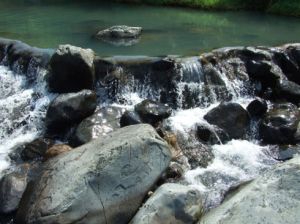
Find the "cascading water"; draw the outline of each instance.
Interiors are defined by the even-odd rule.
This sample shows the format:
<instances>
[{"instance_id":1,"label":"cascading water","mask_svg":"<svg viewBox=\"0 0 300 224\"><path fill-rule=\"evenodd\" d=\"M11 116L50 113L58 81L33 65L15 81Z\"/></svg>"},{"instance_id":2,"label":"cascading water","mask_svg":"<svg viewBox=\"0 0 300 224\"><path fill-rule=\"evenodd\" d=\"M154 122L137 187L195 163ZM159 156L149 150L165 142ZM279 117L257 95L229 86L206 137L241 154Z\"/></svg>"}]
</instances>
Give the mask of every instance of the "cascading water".
<instances>
[{"instance_id":1,"label":"cascading water","mask_svg":"<svg viewBox=\"0 0 300 224\"><path fill-rule=\"evenodd\" d=\"M28 78L24 75L18 74L8 69L8 67L0 65L0 142L0 178L3 174L3 170L7 169L10 164L9 153L21 145L31 141L40 136L44 130L43 119L48 105L54 95L48 93L46 89L46 84L44 80L45 72L42 68L31 72L35 72L38 74L31 74L37 78L34 82L28 84ZM17 62L13 67L18 67Z\"/></svg>"}]
</instances>

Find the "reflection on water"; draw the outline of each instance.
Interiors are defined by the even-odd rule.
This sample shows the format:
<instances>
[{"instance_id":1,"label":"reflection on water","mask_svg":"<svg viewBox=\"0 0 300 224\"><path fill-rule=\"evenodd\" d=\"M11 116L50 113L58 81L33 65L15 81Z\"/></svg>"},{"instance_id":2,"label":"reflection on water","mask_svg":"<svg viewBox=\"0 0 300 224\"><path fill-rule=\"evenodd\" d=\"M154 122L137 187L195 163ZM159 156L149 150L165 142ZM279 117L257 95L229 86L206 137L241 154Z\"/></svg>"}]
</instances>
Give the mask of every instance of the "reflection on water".
<instances>
[{"instance_id":1,"label":"reflection on water","mask_svg":"<svg viewBox=\"0 0 300 224\"><path fill-rule=\"evenodd\" d=\"M20 39L30 44L46 48L55 48L58 44L67 43L92 48L100 55L154 55L177 54L197 54L218 47L238 45L278 45L288 42L300 42L300 19L296 18L267 15L255 12L206 12L198 10L179 8L166 8L150 6L127 5L106 3L99 1L87 1L76 2L68 0L41 1L33 0L0 0L0 36L9 38ZM92 38L93 34L97 31L117 24L124 24L132 26L142 26L145 31L140 42L136 45L128 47L115 46Z\"/></svg>"}]
</instances>

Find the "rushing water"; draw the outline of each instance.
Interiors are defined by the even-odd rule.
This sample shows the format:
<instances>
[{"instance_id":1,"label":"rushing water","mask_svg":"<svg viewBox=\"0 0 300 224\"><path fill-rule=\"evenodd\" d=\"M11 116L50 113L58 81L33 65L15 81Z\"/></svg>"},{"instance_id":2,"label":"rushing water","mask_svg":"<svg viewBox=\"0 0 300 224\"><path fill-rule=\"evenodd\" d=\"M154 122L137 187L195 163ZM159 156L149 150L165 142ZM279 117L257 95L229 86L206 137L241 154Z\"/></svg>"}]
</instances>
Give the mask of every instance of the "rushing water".
<instances>
[{"instance_id":1,"label":"rushing water","mask_svg":"<svg viewBox=\"0 0 300 224\"><path fill-rule=\"evenodd\" d=\"M59 44L68 43L79 46L93 48L99 55L152 55L156 56L170 54L197 55L205 51L220 47L242 45L278 45L289 42L298 42L300 34L300 19L296 18L262 14L257 12L210 12L183 8L159 7L140 5L128 5L107 3L97 0L82 1L66 0L0 0L0 36L2 37L18 39L32 45L44 48L56 48ZM119 47L93 39L91 36L97 31L116 24L125 24L131 26L142 26L145 30L139 43L130 47Z\"/></svg>"},{"instance_id":2,"label":"rushing water","mask_svg":"<svg viewBox=\"0 0 300 224\"><path fill-rule=\"evenodd\" d=\"M33 83L28 83L25 76L20 74L15 74L6 67L1 65L0 66L0 178L3 170L9 167L10 162L9 153L17 147L33 140L42 134L44 129L43 119L47 108L47 106L53 97L53 94L49 94L46 89L46 84L44 81L44 71L38 71L37 81Z\"/></svg>"}]
</instances>

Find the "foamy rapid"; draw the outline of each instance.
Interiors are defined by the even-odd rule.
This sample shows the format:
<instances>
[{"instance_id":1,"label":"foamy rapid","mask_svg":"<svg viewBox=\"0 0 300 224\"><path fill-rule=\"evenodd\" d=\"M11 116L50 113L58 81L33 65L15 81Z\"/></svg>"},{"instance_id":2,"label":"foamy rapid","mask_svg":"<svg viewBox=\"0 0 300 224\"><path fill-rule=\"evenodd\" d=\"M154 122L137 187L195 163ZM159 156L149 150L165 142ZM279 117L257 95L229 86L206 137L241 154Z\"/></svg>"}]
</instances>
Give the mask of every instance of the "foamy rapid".
<instances>
[{"instance_id":1,"label":"foamy rapid","mask_svg":"<svg viewBox=\"0 0 300 224\"><path fill-rule=\"evenodd\" d=\"M25 76L14 73L4 66L0 66L0 177L3 170L8 168L10 164L9 155L10 152L20 145L33 140L43 132L43 118L44 118L47 106L54 95L48 94L45 87L44 76L45 72L39 70L36 82L30 85L27 84Z\"/></svg>"}]
</instances>

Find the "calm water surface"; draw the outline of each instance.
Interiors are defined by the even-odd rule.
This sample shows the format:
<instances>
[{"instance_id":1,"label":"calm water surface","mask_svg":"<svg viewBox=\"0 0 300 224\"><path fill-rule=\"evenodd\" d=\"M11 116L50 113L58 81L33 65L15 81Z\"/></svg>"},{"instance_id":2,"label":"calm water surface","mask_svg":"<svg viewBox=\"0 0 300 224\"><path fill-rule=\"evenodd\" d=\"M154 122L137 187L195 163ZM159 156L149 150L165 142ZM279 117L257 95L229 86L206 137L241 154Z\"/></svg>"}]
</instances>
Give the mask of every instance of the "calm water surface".
<instances>
[{"instance_id":1,"label":"calm water surface","mask_svg":"<svg viewBox=\"0 0 300 224\"><path fill-rule=\"evenodd\" d=\"M164 55L169 54L196 55L212 49L225 46L248 45L278 45L289 42L300 42L300 18L296 18L261 14L256 12L207 12L199 10L180 8L171 8L103 3L96 1L89 2L83 1L79 3L72 1L54 0L47 3L41 0L0 0L0 36L2 37L18 39L35 46L46 48L55 48L60 44L66 43L94 49L100 55ZM96 40L91 36L97 31L118 24L124 24L132 26L142 26L145 30L139 43L129 47L119 47Z\"/></svg>"}]
</instances>

